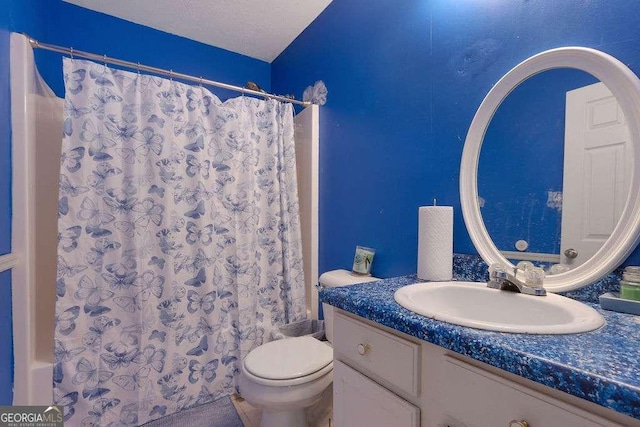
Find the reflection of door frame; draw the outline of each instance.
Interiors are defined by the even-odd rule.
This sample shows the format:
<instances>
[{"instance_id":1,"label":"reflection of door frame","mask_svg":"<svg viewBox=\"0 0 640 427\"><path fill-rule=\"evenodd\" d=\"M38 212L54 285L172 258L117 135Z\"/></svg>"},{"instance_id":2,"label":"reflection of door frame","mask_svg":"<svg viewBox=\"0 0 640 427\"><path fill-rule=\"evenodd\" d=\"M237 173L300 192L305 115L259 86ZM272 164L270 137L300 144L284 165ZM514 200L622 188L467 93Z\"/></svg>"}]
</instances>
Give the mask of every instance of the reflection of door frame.
<instances>
[{"instance_id":1,"label":"reflection of door frame","mask_svg":"<svg viewBox=\"0 0 640 427\"><path fill-rule=\"evenodd\" d=\"M549 262L547 263L561 263L561 254L543 253L528 252L510 251L499 251L505 258L510 259L524 261Z\"/></svg>"},{"instance_id":2,"label":"reflection of door frame","mask_svg":"<svg viewBox=\"0 0 640 427\"><path fill-rule=\"evenodd\" d=\"M574 268L592 257L608 239L616 225L624 208L629 190L630 178L628 171L632 169L632 160L627 148L630 143L630 136L624 115L616 99L603 83L597 83L567 92L566 99L564 170L563 179L563 207L560 254L562 263ZM568 248L575 249L578 253L578 258L570 259L563 254ZM601 170L598 174L595 169Z\"/></svg>"}]
</instances>

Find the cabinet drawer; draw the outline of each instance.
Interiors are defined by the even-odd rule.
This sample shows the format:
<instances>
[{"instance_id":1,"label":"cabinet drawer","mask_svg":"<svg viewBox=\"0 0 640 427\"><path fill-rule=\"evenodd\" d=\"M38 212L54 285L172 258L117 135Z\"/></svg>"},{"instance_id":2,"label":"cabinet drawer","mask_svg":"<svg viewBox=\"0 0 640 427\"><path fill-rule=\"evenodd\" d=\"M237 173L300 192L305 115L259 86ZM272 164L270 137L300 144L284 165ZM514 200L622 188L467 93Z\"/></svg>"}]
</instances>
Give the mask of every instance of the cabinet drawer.
<instances>
[{"instance_id":1,"label":"cabinet drawer","mask_svg":"<svg viewBox=\"0 0 640 427\"><path fill-rule=\"evenodd\" d=\"M338 361L334 361L334 404L333 415L336 427L418 427L420 422L420 410L415 406L407 402L348 366Z\"/></svg>"},{"instance_id":2,"label":"cabinet drawer","mask_svg":"<svg viewBox=\"0 0 640 427\"><path fill-rule=\"evenodd\" d=\"M553 398L542 394L451 357L445 356L440 382L441 392L440 406L448 415L468 426L479 427L508 427L510 420L524 420L531 426L578 426L583 427L616 426L610 422L580 409L568 405Z\"/></svg>"},{"instance_id":3,"label":"cabinet drawer","mask_svg":"<svg viewBox=\"0 0 640 427\"><path fill-rule=\"evenodd\" d=\"M337 359L346 359L354 368L373 374L386 382L413 396L418 396L420 375L419 374L420 346L407 340L377 329L339 313L336 313L334 323L334 352L338 354Z\"/></svg>"}]
</instances>

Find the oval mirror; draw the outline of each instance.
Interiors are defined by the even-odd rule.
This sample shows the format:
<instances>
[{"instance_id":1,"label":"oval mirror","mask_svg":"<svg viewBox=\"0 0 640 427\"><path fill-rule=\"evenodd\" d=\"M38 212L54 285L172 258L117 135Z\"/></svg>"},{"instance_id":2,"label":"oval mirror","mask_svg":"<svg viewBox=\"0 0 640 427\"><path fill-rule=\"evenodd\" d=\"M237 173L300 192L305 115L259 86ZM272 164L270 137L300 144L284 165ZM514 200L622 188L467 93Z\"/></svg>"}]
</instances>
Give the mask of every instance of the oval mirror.
<instances>
[{"instance_id":1,"label":"oval mirror","mask_svg":"<svg viewBox=\"0 0 640 427\"><path fill-rule=\"evenodd\" d=\"M638 173L640 166L640 138L638 122L624 117L640 117L640 80L621 62L602 52L588 48L568 47L547 51L529 58L508 72L488 93L472 121L463 150L460 181L461 201L464 220L474 245L487 264L498 263L513 266L507 259L525 259L567 265L571 270L545 278L545 288L550 291L567 291L592 283L615 269L634 249L640 238L640 209ZM617 140L613 144L585 149L584 134L575 132L575 120L590 121L590 126L599 132L605 123L616 122L618 135L598 139ZM583 219L584 213L593 213L592 206L610 207ZM575 142L564 145L565 141L580 141L582 151L576 154ZM585 187L592 191L585 196ZM565 126L567 119L574 125Z\"/></svg>"},{"instance_id":2,"label":"oval mirror","mask_svg":"<svg viewBox=\"0 0 640 427\"><path fill-rule=\"evenodd\" d=\"M632 151L627 124L619 104L605 85L584 71L567 68L559 68L542 72L523 81L504 99L494 114L484 137L478 167L478 192L482 217L489 236L503 255L514 262L523 260L553 264L561 264L563 268L574 268L591 258L608 238L617 224L627 199L631 175L631 159Z\"/></svg>"}]
</instances>

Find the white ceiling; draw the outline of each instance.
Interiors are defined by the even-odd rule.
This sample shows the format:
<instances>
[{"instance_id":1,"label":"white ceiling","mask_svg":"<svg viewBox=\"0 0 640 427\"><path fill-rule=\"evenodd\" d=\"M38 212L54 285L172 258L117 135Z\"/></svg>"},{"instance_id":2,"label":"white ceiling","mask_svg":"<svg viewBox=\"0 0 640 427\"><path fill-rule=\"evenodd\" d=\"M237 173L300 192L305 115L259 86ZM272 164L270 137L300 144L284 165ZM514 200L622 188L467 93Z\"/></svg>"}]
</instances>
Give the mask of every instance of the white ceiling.
<instances>
[{"instance_id":1,"label":"white ceiling","mask_svg":"<svg viewBox=\"0 0 640 427\"><path fill-rule=\"evenodd\" d=\"M67 2L146 26L268 62L272 61L321 13L332 0L145 0L124 1L84 0L63 0Z\"/></svg>"}]
</instances>

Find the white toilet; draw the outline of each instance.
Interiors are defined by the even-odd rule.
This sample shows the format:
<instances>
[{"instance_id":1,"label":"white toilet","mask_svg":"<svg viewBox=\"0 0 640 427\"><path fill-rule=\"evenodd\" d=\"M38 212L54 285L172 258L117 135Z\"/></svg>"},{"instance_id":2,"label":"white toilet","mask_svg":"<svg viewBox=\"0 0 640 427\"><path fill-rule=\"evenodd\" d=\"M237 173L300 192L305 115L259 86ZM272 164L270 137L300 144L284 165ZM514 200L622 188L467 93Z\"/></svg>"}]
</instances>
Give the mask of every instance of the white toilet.
<instances>
[{"instance_id":1,"label":"white toilet","mask_svg":"<svg viewBox=\"0 0 640 427\"><path fill-rule=\"evenodd\" d=\"M263 409L260 427L292 427L307 426L304 409L317 402L326 388L332 383L333 353L330 343L333 337L333 307L323 303L325 326L325 332L328 342L323 342L309 336L290 338L269 342L252 350L243 361L239 385L242 396L250 405ZM320 275L319 282L324 287L343 286L379 280L373 277L354 274L346 270L333 270Z\"/></svg>"}]
</instances>

